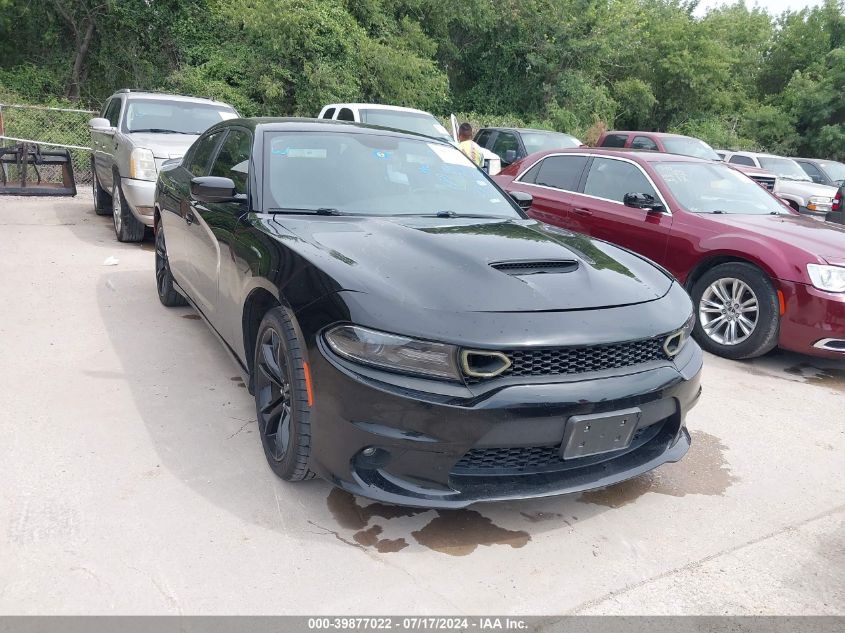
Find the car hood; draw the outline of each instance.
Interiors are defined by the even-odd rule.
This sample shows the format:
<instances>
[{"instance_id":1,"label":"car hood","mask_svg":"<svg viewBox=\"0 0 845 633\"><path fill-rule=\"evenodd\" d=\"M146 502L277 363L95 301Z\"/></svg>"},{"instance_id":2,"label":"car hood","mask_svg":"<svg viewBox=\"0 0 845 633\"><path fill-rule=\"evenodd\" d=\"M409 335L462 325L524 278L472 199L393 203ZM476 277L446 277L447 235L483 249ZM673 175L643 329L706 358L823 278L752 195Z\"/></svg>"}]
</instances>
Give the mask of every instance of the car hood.
<instances>
[{"instance_id":1,"label":"car hood","mask_svg":"<svg viewBox=\"0 0 845 633\"><path fill-rule=\"evenodd\" d=\"M295 236L299 252L333 277L344 290L354 290L381 296L386 300L446 311L497 312L566 311L628 305L657 300L668 292L673 282L667 274L639 256L609 244L530 220L412 218L336 217L307 218L277 215L276 222ZM551 261L571 261L571 271L523 274L518 270L501 271L490 264Z\"/></svg>"},{"instance_id":2,"label":"car hood","mask_svg":"<svg viewBox=\"0 0 845 633\"><path fill-rule=\"evenodd\" d=\"M805 181L800 181L788 180L778 177L775 193L792 193L806 197L817 196L822 196L830 198L834 197L837 191L836 187Z\"/></svg>"},{"instance_id":3,"label":"car hood","mask_svg":"<svg viewBox=\"0 0 845 633\"><path fill-rule=\"evenodd\" d=\"M178 158L182 157L188 149L198 137L198 135L168 134L144 133L131 133L129 135L135 147L150 149L152 151L155 158L165 159Z\"/></svg>"},{"instance_id":4,"label":"car hood","mask_svg":"<svg viewBox=\"0 0 845 633\"><path fill-rule=\"evenodd\" d=\"M845 258L845 225L824 222L797 214L785 213L780 215L730 215L732 214L706 216L720 228L714 228L714 232L720 234L729 233L731 228L738 228L751 233L755 236L761 236L781 243L785 246L800 249L813 256L836 259Z\"/></svg>"}]
</instances>

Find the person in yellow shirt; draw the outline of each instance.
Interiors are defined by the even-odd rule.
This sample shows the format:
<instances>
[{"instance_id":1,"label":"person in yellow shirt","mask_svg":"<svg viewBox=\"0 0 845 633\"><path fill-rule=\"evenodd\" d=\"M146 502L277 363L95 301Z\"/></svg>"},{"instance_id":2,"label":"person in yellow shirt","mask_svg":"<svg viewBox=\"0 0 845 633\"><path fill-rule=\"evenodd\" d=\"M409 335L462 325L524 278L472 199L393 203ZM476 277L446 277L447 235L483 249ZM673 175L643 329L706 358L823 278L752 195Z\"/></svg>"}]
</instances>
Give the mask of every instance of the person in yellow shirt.
<instances>
[{"instance_id":1,"label":"person in yellow shirt","mask_svg":"<svg viewBox=\"0 0 845 633\"><path fill-rule=\"evenodd\" d=\"M459 149L471 160L477 165L481 166L483 160L482 149L479 145L472 140L473 136L473 130L469 123L465 122L460 125L458 132Z\"/></svg>"}]
</instances>

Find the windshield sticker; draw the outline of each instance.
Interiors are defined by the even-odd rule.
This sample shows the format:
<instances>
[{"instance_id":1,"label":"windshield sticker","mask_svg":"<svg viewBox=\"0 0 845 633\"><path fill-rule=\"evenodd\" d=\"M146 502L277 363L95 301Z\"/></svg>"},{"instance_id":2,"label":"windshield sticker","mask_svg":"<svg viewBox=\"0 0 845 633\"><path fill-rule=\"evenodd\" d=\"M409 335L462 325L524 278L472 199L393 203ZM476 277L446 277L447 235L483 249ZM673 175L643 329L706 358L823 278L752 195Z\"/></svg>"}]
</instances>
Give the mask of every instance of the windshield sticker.
<instances>
[{"instance_id":1,"label":"windshield sticker","mask_svg":"<svg viewBox=\"0 0 845 633\"><path fill-rule=\"evenodd\" d=\"M476 180L476 184L481 187L489 186L488 185L488 184L485 180L479 179L480 180Z\"/></svg>"},{"instance_id":2,"label":"windshield sticker","mask_svg":"<svg viewBox=\"0 0 845 633\"><path fill-rule=\"evenodd\" d=\"M327 156L327 150L318 148L293 148L287 147L279 148L273 147L270 154L295 158L318 159L325 159Z\"/></svg>"},{"instance_id":3,"label":"windshield sticker","mask_svg":"<svg viewBox=\"0 0 845 633\"><path fill-rule=\"evenodd\" d=\"M686 170L667 166L659 170L664 181L667 182L675 182L682 183L688 181L688 175Z\"/></svg>"},{"instance_id":4,"label":"windshield sticker","mask_svg":"<svg viewBox=\"0 0 845 633\"><path fill-rule=\"evenodd\" d=\"M376 159L383 160L388 160L391 156L391 152L386 151L382 150L374 150L372 154Z\"/></svg>"}]
</instances>

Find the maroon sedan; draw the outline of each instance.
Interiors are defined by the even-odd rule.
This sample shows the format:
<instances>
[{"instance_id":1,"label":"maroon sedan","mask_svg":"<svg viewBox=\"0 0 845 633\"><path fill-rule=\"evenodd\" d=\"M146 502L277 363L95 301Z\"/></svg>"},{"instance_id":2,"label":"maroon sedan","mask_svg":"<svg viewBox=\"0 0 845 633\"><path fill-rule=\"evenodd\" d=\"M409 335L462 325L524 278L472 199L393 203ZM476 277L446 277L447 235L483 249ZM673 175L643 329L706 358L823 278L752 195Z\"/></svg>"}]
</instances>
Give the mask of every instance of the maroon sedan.
<instances>
[{"instance_id":1,"label":"maroon sedan","mask_svg":"<svg viewBox=\"0 0 845 633\"><path fill-rule=\"evenodd\" d=\"M697 309L696 337L702 347L715 354L736 359L762 355L776 346L799 352L845 359L845 228L800 216L745 176L724 165L691 157L643 151L593 149L575 149L536 153L508 167L494 179L508 192L521 191L534 197L529 214L539 220L623 246L664 266L688 288Z\"/></svg>"}]
</instances>

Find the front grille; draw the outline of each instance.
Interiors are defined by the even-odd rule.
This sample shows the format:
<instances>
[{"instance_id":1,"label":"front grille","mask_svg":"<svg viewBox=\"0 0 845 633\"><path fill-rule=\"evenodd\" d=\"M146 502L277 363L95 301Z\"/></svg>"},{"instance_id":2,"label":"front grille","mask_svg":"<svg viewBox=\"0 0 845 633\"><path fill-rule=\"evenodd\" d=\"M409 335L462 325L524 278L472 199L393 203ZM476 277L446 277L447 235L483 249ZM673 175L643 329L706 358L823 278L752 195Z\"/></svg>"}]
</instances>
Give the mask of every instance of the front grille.
<instances>
[{"instance_id":1,"label":"front grille","mask_svg":"<svg viewBox=\"0 0 845 633\"><path fill-rule=\"evenodd\" d=\"M548 446L491 448L478 448L470 450L452 467L451 475L481 476L486 475L520 475L559 470L592 464L612 458L622 451L578 458L569 460L563 460L561 445ZM628 451L636 449L654 438L665 425L662 421L639 429L633 435Z\"/></svg>"},{"instance_id":2,"label":"front grille","mask_svg":"<svg viewBox=\"0 0 845 633\"><path fill-rule=\"evenodd\" d=\"M760 176L753 175L755 176L749 176L769 191L773 191L775 187L776 177Z\"/></svg>"},{"instance_id":3,"label":"front grille","mask_svg":"<svg viewBox=\"0 0 845 633\"><path fill-rule=\"evenodd\" d=\"M633 366L652 361L667 359L663 347L664 338L657 338L631 342L587 347L559 348L516 349L502 351L512 362L511 366L497 377L549 376L578 374L582 373ZM467 382L472 384L486 379L467 377Z\"/></svg>"}]
</instances>

